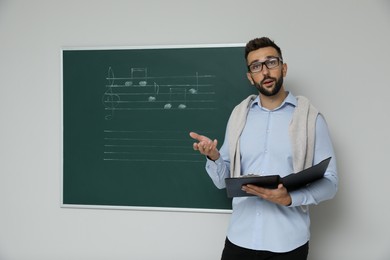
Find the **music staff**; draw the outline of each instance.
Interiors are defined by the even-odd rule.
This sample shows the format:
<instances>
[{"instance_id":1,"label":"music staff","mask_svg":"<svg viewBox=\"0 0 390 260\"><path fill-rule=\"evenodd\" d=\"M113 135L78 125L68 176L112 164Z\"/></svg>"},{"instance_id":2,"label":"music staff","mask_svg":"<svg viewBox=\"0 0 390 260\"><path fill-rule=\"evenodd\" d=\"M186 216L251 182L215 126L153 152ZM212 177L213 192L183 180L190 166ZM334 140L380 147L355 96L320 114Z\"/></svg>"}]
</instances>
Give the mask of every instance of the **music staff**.
<instances>
[{"instance_id":1,"label":"music staff","mask_svg":"<svg viewBox=\"0 0 390 260\"><path fill-rule=\"evenodd\" d=\"M213 82L214 75L203 75L196 72L190 75L168 76L152 76L148 75L148 68L130 68L130 77L115 77L113 68L109 67L108 72L106 90L103 95L103 99L104 109L107 111L106 120L112 119L115 111L148 110L189 110L198 109L207 110L216 109L215 104L215 94Z\"/></svg>"}]
</instances>

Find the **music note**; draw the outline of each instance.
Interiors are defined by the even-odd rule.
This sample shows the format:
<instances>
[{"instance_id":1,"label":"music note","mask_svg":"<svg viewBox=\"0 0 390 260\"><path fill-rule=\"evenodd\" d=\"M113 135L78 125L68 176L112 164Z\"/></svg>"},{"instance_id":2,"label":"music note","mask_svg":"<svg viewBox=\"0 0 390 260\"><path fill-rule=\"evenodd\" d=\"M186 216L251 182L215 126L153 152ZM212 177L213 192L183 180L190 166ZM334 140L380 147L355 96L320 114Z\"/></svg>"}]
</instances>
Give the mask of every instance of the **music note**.
<instances>
[{"instance_id":1,"label":"music note","mask_svg":"<svg viewBox=\"0 0 390 260\"><path fill-rule=\"evenodd\" d=\"M109 84L108 85L108 90L103 94L102 101L106 109L110 111L110 114L106 115L105 118L106 120L110 120L113 118L114 114L115 107L117 107L119 103L120 99L119 95L115 94L113 91L115 79L114 73L111 67L109 67L107 79Z\"/></svg>"},{"instance_id":2,"label":"music note","mask_svg":"<svg viewBox=\"0 0 390 260\"><path fill-rule=\"evenodd\" d=\"M159 93L159 86L158 84L154 82L154 91L153 93L154 95L149 96L148 101L152 102L156 101L157 96Z\"/></svg>"},{"instance_id":3,"label":"music note","mask_svg":"<svg viewBox=\"0 0 390 260\"><path fill-rule=\"evenodd\" d=\"M188 106L186 105L187 97L187 90L182 88L170 88L169 91L169 103L168 103L164 105L164 109L171 109L173 106L173 102L179 103L177 107L179 109L184 109Z\"/></svg>"},{"instance_id":4,"label":"music note","mask_svg":"<svg viewBox=\"0 0 390 260\"><path fill-rule=\"evenodd\" d=\"M125 84L126 87L128 87L132 86L133 82L131 81L126 81Z\"/></svg>"},{"instance_id":5,"label":"music note","mask_svg":"<svg viewBox=\"0 0 390 260\"><path fill-rule=\"evenodd\" d=\"M138 86L147 86L147 68L131 68L131 78L139 80L138 82Z\"/></svg>"},{"instance_id":6,"label":"music note","mask_svg":"<svg viewBox=\"0 0 390 260\"><path fill-rule=\"evenodd\" d=\"M190 94L197 94L199 89L199 79L198 72L196 72L196 88L191 88L188 90Z\"/></svg>"}]
</instances>

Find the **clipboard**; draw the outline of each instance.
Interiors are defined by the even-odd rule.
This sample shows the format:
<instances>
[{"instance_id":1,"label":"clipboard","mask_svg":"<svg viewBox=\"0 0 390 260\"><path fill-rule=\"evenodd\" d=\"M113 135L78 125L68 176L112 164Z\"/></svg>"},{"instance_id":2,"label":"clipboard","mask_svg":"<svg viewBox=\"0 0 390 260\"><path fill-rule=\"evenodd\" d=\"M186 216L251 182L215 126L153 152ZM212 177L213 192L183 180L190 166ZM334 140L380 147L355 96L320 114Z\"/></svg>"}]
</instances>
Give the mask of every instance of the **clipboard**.
<instances>
[{"instance_id":1,"label":"clipboard","mask_svg":"<svg viewBox=\"0 0 390 260\"><path fill-rule=\"evenodd\" d=\"M324 177L324 175L331 159L330 157L325 159L319 163L313 166L303 170L297 173L292 173L282 178L278 175L261 176L253 175L245 175L240 177L228 178L225 179L227 193L227 197L231 198L236 197L255 196L247 193L240 188L244 185L251 184L266 188L273 189L277 188L280 183L284 185L288 191L292 191L298 189L311 183Z\"/></svg>"}]
</instances>

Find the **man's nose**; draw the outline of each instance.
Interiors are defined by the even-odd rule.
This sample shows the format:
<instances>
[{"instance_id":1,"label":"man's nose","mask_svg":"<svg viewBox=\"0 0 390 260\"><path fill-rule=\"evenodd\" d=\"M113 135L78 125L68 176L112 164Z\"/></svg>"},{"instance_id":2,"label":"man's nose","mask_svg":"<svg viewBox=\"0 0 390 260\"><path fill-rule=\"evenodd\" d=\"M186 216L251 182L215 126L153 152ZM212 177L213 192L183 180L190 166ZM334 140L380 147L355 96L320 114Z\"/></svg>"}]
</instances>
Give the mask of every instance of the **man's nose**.
<instances>
[{"instance_id":1,"label":"man's nose","mask_svg":"<svg viewBox=\"0 0 390 260\"><path fill-rule=\"evenodd\" d=\"M269 75L269 70L265 64L264 64L262 68L262 71L261 71L263 75Z\"/></svg>"}]
</instances>

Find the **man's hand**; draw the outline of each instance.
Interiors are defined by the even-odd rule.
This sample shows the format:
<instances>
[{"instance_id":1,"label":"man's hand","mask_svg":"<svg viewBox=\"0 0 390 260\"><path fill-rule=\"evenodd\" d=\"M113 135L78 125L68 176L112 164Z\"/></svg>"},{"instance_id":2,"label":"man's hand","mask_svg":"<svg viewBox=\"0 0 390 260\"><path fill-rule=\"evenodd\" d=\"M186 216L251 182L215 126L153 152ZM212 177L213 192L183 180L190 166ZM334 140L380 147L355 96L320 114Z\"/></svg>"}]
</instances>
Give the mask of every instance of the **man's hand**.
<instances>
[{"instance_id":1,"label":"man's hand","mask_svg":"<svg viewBox=\"0 0 390 260\"><path fill-rule=\"evenodd\" d=\"M198 151L202 154L207 156L210 159L214 161L218 159L220 156L217 146L218 143L216 139L212 140L206 136L200 135L194 132L190 132L190 136L194 139L198 141L198 142L193 143L193 149Z\"/></svg>"},{"instance_id":2,"label":"man's hand","mask_svg":"<svg viewBox=\"0 0 390 260\"><path fill-rule=\"evenodd\" d=\"M248 193L259 197L274 203L282 205L287 206L291 205L291 197L288 192L286 188L282 185L284 184L279 184L277 189L269 189L249 184L243 186L242 189L243 190Z\"/></svg>"}]
</instances>

